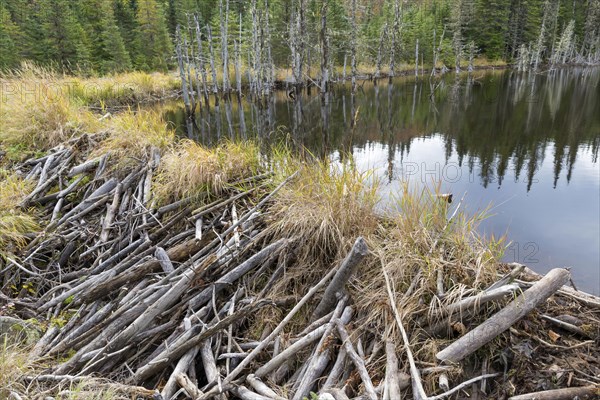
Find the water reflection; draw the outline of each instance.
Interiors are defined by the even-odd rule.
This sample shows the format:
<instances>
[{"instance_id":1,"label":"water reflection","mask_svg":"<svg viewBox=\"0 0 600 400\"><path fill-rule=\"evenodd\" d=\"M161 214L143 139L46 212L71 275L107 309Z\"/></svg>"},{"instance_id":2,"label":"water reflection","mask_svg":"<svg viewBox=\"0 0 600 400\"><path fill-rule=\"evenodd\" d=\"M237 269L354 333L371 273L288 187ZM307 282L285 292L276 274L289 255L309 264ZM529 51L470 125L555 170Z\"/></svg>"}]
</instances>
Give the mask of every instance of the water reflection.
<instances>
[{"instance_id":1,"label":"water reflection","mask_svg":"<svg viewBox=\"0 0 600 400\"><path fill-rule=\"evenodd\" d=\"M486 233L501 234L507 232L516 245L507 256L513 260L537 265L541 272L557 265L574 265L576 280L589 290L600 293L600 176L598 158L600 143L600 69L560 69L543 74L495 71L456 76L452 74L441 80L406 78L394 80L392 84L375 85L365 81L353 97L348 86L338 86L326 97L305 94L293 102L283 90L261 105L243 101L224 102L196 116L196 129L187 130L182 104L166 106L166 117L174 123L180 134L208 143L224 138L245 138L255 136L270 141L284 135L319 156L349 153L362 168L375 168L388 183L384 191L393 191L404 178L427 183L442 180L446 190L459 195L468 190L468 203L472 208L483 207L492 201L496 216L485 222L482 228Z\"/></svg>"}]
</instances>

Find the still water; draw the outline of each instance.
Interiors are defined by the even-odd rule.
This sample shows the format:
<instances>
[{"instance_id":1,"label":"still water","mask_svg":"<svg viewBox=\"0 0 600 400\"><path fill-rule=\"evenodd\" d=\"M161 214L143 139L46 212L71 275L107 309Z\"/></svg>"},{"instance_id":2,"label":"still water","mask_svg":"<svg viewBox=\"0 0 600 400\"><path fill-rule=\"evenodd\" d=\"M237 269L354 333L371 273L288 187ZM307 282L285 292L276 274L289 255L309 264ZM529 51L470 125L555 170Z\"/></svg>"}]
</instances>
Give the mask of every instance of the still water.
<instances>
[{"instance_id":1,"label":"still water","mask_svg":"<svg viewBox=\"0 0 600 400\"><path fill-rule=\"evenodd\" d=\"M456 200L464 196L467 210L473 212L491 205L491 215L479 228L483 235L506 235L512 243L506 251L505 260L524 263L540 273L558 266L572 267L575 282L581 289L600 294L600 167L598 156L600 145L600 68L590 69L563 69L539 74L523 73L508 70L479 72L457 76L450 74L440 80L398 78L390 84L386 81L363 83L355 96L351 96L349 86L337 85L324 102L316 92L304 94L295 102L283 90L261 107L246 101L226 103L198 113L196 129L187 130L182 104L163 104L165 114L181 134L209 144L222 138L259 137L270 142L284 136L306 147L314 154L336 158L343 154L351 154L360 169L374 169L384 183L382 191L384 199L396 191L405 180L431 185L440 181L444 192L453 193Z\"/></svg>"}]
</instances>

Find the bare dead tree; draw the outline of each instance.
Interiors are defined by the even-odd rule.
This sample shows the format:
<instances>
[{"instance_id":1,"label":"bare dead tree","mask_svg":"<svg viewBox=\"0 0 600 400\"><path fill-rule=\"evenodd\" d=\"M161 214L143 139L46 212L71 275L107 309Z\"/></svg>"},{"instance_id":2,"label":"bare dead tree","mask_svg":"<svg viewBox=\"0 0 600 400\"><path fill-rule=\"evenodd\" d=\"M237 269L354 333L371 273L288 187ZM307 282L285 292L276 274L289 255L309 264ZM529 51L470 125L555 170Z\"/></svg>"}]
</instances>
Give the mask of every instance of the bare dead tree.
<instances>
[{"instance_id":1,"label":"bare dead tree","mask_svg":"<svg viewBox=\"0 0 600 400\"><path fill-rule=\"evenodd\" d=\"M351 67L352 93L356 93L357 84L356 86L357 66L356 54L357 50L357 23L356 18L357 0L351 0L351 27L352 31L351 44Z\"/></svg>"},{"instance_id":2,"label":"bare dead tree","mask_svg":"<svg viewBox=\"0 0 600 400\"><path fill-rule=\"evenodd\" d=\"M196 44L197 49L196 56L196 66L200 73L202 80L202 89L205 103L208 107L208 97L207 78L207 74L204 56L203 55L203 50L202 37L200 25L198 16L194 15L195 30Z\"/></svg>"},{"instance_id":3,"label":"bare dead tree","mask_svg":"<svg viewBox=\"0 0 600 400\"><path fill-rule=\"evenodd\" d=\"M419 52L419 40L417 37L416 41L415 50L415 77L419 76L418 75L418 70Z\"/></svg>"},{"instance_id":4,"label":"bare dead tree","mask_svg":"<svg viewBox=\"0 0 600 400\"><path fill-rule=\"evenodd\" d=\"M327 31L327 18L328 0L322 0L321 15L321 29L320 33L321 49L321 76L320 89L322 96L326 93L328 89L329 75L329 47Z\"/></svg>"},{"instance_id":5,"label":"bare dead tree","mask_svg":"<svg viewBox=\"0 0 600 400\"><path fill-rule=\"evenodd\" d=\"M217 79L217 74L215 64L215 58L213 42L212 31L210 25L207 25L207 31L209 47L209 52L210 64L212 79L212 83L213 93L215 97L215 101L216 101L215 105L218 106L219 102L219 98L218 93L219 89Z\"/></svg>"},{"instance_id":6,"label":"bare dead tree","mask_svg":"<svg viewBox=\"0 0 600 400\"><path fill-rule=\"evenodd\" d=\"M395 74L396 48L400 33L402 25L402 4L400 0L395 0L394 5L394 19L392 27L391 37L390 52L390 59L389 63L390 67L390 78L394 76Z\"/></svg>"},{"instance_id":7,"label":"bare dead tree","mask_svg":"<svg viewBox=\"0 0 600 400\"><path fill-rule=\"evenodd\" d=\"M184 59L182 47L182 36L179 24L176 28L176 55L178 63L178 66L180 77L182 84L182 95L187 116L191 115L191 105L188 87L188 82L185 68L184 63Z\"/></svg>"},{"instance_id":8,"label":"bare dead tree","mask_svg":"<svg viewBox=\"0 0 600 400\"><path fill-rule=\"evenodd\" d=\"M386 22L382 28L381 31L379 43L377 56L376 65L375 76L374 74L375 81L380 77L383 57L383 48L387 33L388 26Z\"/></svg>"}]
</instances>

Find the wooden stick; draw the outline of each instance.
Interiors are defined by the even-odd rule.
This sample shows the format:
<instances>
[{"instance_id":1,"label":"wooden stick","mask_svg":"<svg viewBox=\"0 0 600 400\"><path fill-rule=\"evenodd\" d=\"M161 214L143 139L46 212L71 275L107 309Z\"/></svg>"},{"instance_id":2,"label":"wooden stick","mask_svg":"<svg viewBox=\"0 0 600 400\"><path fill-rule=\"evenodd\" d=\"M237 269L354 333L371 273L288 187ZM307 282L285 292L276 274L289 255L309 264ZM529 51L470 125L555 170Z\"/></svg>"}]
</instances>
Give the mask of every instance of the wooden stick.
<instances>
[{"instance_id":1,"label":"wooden stick","mask_svg":"<svg viewBox=\"0 0 600 400\"><path fill-rule=\"evenodd\" d=\"M255 376L259 378L264 377L272 371L279 367L288 360L289 360L292 355L320 339L327 329L330 324L326 324L319 327L307 334L277 355L269 360L268 362L255 371Z\"/></svg>"},{"instance_id":2,"label":"wooden stick","mask_svg":"<svg viewBox=\"0 0 600 400\"><path fill-rule=\"evenodd\" d=\"M479 376L466 381L443 393L439 395L428 397L427 400L441 400L470 385L481 380L499 376L502 375L499 373L492 374L488 374Z\"/></svg>"},{"instance_id":3,"label":"wooden stick","mask_svg":"<svg viewBox=\"0 0 600 400\"><path fill-rule=\"evenodd\" d=\"M348 355L353 362L364 384L367 397L372 400L377 400L378 397L368 372L365 366L364 361L356 352L353 347L347 332L339 319L335 319L336 327Z\"/></svg>"},{"instance_id":4,"label":"wooden stick","mask_svg":"<svg viewBox=\"0 0 600 400\"><path fill-rule=\"evenodd\" d=\"M190 397L194 400L203 395L202 391L195 385L186 373L182 372L177 375L176 378L177 383L183 388ZM169 397L165 399L170 399Z\"/></svg>"},{"instance_id":5,"label":"wooden stick","mask_svg":"<svg viewBox=\"0 0 600 400\"><path fill-rule=\"evenodd\" d=\"M508 400L570 400L575 398L584 399L592 399L600 397L600 385L589 385L591 386L579 387L575 387L543 391L520 395L510 397Z\"/></svg>"},{"instance_id":6,"label":"wooden stick","mask_svg":"<svg viewBox=\"0 0 600 400\"><path fill-rule=\"evenodd\" d=\"M398 369L398 359L395 352L395 346L390 337L385 340L386 349L387 363L386 368L385 383L388 389L388 395L390 400L401 399L401 391L410 386L410 377L404 373L400 373Z\"/></svg>"},{"instance_id":7,"label":"wooden stick","mask_svg":"<svg viewBox=\"0 0 600 400\"><path fill-rule=\"evenodd\" d=\"M547 315L542 315L541 318L563 329L576 334L592 339L592 337L582 329L574 325L556 318L551 317Z\"/></svg>"},{"instance_id":8,"label":"wooden stick","mask_svg":"<svg viewBox=\"0 0 600 400\"><path fill-rule=\"evenodd\" d=\"M500 311L488 319L483 323L456 341L436 355L439 360L449 362L457 362L461 360L474 352L503 332L508 329L517 321L523 317L553 294L563 285L569 280L570 272L565 269L558 268L552 270L541 280Z\"/></svg>"},{"instance_id":9,"label":"wooden stick","mask_svg":"<svg viewBox=\"0 0 600 400\"><path fill-rule=\"evenodd\" d=\"M417 400L427 399L427 396L422 385L419 372L414 361L413 355L409 343L409 339L405 329L404 328L400 315L397 309L394 293L391 285L390 280L384 265L382 265L382 270L385 278L387 290L391 307L397 324L400 330L404 343L405 350L407 354L407 358L409 362L412 381L413 397Z\"/></svg>"},{"instance_id":10,"label":"wooden stick","mask_svg":"<svg viewBox=\"0 0 600 400\"><path fill-rule=\"evenodd\" d=\"M368 248L366 242L362 237L358 237L355 242L351 250L344 260L330 283L325 291L322 299L313 313L312 319L318 319L333 309L337 303L337 293L342 291L346 283L355 271L359 264L368 253Z\"/></svg>"},{"instance_id":11,"label":"wooden stick","mask_svg":"<svg viewBox=\"0 0 600 400\"><path fill-rule=\"evenodd\" d=\"M307 303L310 298L328 282L338 269L334 268L329 271L326 276L321 279L321 281L311 288L306 294L294 307L288 314L260 345L255 348L223 381L223 385L231 383L254 358L265 348L269 345L269 344L293 318L298 311ZM207 395L216 393L212 391L207 393Z\"/></svg>"}]
</instances>

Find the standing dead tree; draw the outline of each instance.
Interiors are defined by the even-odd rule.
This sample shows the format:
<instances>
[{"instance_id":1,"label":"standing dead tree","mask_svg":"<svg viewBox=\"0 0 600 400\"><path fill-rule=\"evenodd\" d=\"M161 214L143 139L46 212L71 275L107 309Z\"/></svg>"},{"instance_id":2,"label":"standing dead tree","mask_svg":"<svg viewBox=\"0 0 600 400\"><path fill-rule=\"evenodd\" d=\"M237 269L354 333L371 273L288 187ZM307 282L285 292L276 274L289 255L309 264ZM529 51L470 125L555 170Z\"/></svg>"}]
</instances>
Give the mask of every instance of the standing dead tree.
<instances>
[{"instance_id":1,"label":"standing dead tree","mask_svg":"<svg viewBox=\"0 0 600 400\"><path fill-rule=\"evenodd\" d=\"M203 50L202 37L200 25L198 16L194 14L195 33L196 45L197 49L196 56L196 71L200 73L202 80L202 90L204 98L205 103L208 107L208 97L207 78L207 74L204 56L203 55ZM197 95L200 97L200 94Z\"/></svg>"},{"instance_id":2,"label":"standing dead tree","mask_svg":"<svg viewBox=\"0 0 600 400\"><path fill-rule=\"evenodd\" d=\"M328 0L322 0L321 13L321 28L320 32L321 52L321 74L320 91L323 96L328 90L329 76L329 42L327 32L327 20Z\"/></svg>"},{"instance_id":3,"label":"standing dead tree","mask_svg":"<svg viewBox=\"0 0 600 400\"><path fill-rule=\"evenodd\" d=\"M297 0L293 3L292 10L292 15L290 19L290 37L289 44L291 53L293 82L296 91L297 93L303 84L303 73L305 54L306 50L305 43L306 23L305 19L306 5L306 0Z\"/></svg>"},{"instance_id":4,"label":"standing dead tree","mask_svg":"<svg viewBox=\"0 0 600 400\"><path fill-rule=\"evenodd\" d=\"M228 41L228 33L229 11L229 0L225 0L225 11L223 11L223 0L220 0L219 5L220 24L221 46L221 51L223 71L223 85L223 91L227 96L227 93L231 91L231 85L229 79L229 64Z\"/></svg>"},{"instance_id":5,"label":"standing dead tree","mask_svg":"<svg viewBox=\"0 0 600 400\"><path fill-rule=\"evenodd\" d=\"M390 59L389 64L390 68L389 77L393 77L395 74L396 48L399 41L400 32L402 27L402 4L400 0L395 0L394 5L394 20L392 26L391 32L390 55Z\"/></svg>"},{"instance_id":6,"label":"standing dead tree","mask_svg":"<svg viewBox=\"0 0 600 400\"><path fill-rule=\"evenodd\" d=\"M382 27L381 31L378 49L376 64L376 68L374 76L375 84L378 77L379 79L381 75L381 71L383 56L383 48L387 34L388 27L387 23Z\"/></svg>"},{"instance_id":7,"label":"standing dead tree","mask_svg":"<svg viewBox=\"0 0 600 400\"><path fill-rule=\"evenodd\" d=\"M356 58L357 48L357 18L356 14L357 8L357 0L351 0L351 23L352 35L350 43L351 49L351 75L352 89L352 93L356 92L357 85L356 81L357 73L357 62Z\"/></svg>"}]
</instances>

